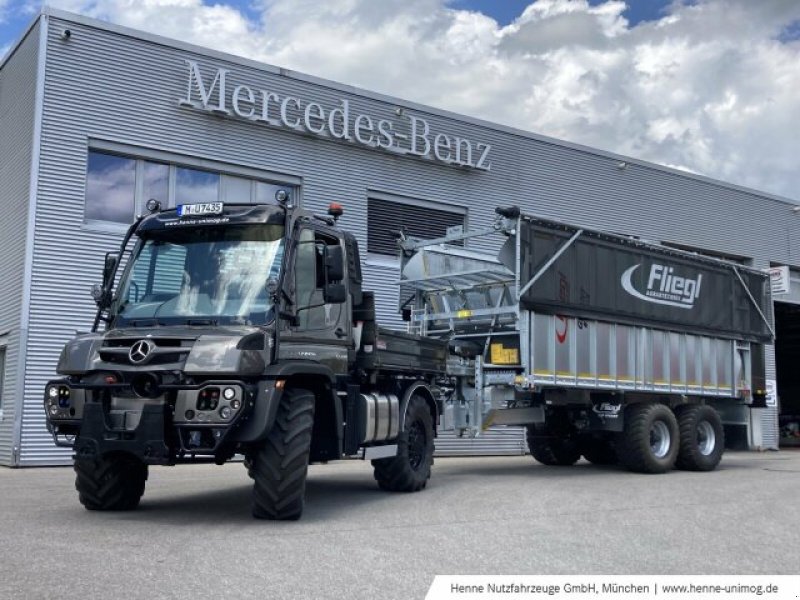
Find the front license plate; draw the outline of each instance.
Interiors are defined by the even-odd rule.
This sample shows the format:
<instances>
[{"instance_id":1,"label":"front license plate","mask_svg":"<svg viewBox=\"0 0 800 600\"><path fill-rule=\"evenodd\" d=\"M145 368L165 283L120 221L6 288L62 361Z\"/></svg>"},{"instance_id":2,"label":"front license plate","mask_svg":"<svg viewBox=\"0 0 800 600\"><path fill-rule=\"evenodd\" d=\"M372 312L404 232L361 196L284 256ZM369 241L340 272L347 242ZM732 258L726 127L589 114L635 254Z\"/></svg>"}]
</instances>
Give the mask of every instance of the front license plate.
<instances>
[{"instance_id":1,"label":"front license plate","mask_svg":"<svg viewBox=\"0 0 800 600\"><path fill-rule=\"evenodd\" d=\"M223 202L214 202L212 203L203 203L179 205L177 209L178 216L182 217L189 216L196 216L214 214L221 214L223 211Z\"/></svg>"}]
</instances>

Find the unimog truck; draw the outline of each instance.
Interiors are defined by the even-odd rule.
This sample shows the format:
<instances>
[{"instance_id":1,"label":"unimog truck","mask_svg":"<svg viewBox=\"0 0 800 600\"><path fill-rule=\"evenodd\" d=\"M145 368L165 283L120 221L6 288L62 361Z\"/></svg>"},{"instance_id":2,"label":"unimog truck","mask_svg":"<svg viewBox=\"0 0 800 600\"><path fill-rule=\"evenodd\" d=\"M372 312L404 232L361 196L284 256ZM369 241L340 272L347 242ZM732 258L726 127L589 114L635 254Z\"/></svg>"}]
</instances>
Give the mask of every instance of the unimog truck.
<instances>
[{"instance_id":1,"label":"unimog truck","mask_svg":"<svg viewBox=\"0 0 800 600\"><path fill-rule=\"evenodd\" d=\"M409 332L390 331L375 323L375 297L362 287L361 265L356 237L336 226L342 207L332 204L327 215L316 215L293 204L279 191L276 205L188 204L164 211L155 199L126 233L118 252L106 254L102 283L92 290L98 309L92 331L68 342L43 396L47 424L56 444L73 448L78 498L89 511L135 509L144 491L150 465L208 462L222 464L241 455L253 483L252 512L256 518L296 519L302 516L307 465L353 456L371 460L378 485L388 491L414 492L424 488L430 476L436 434L447 428L472 437L491 425L525 425L532 457L547 465L572 465L582 456L594 463L620 462L634 471L659 474L674 468L710 470L718 466L724 447L724 431L743 406L764 401L764 344L772 340L768 279L763 273L726 262L522 214L516 207L498 209L494 221L478 231L451 230L436 240L417 240L397 231L401 267L400 308L409 324ZM463 243L479 236L489 236L500 253L469 250Z\"/></svg>"},{"instance_id":2,"label":"unimog truck","mask_svg":"<svg viewBox=\"0 0 800 600\"><path fill-rule=\"evenodd\" d=\"M434 380L446 371L447 342L381 329L375 322L374 297L362 290L359 252L355 237L334 227L341 210L333 206L331 216L317 216L290 205L283 195L277 206L195 204L162 211L156 201L149 204L152 213L137 220L128 231L118 253L106 255L102 285L92 291L99 308L92 333L76 337L64 348L56 371L65 378L47 383L44 408L56 443L73 446L77 489L81 503L92 511L136 508L144 489L149 466L206 461L222 464L240 453L254 482L253 515L263 519L298 519L302 513L307 465L354 455L373 460L375 478L383 490L416 491L426 486L433 459L433 438L442 407ZM125 269L115 287L122 254L128 254ZM128 247L133 236L139 239L130 253Z\"/></svg>"}]
</instances>

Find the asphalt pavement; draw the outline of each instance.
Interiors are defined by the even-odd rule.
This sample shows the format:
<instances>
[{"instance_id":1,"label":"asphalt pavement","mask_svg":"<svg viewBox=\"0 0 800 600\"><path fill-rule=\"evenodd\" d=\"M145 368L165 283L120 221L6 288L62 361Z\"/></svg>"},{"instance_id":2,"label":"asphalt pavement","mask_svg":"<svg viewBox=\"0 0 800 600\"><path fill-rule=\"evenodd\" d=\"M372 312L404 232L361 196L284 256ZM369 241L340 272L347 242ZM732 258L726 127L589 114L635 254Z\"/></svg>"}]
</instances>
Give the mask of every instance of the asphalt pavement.
<instances>
[{"instance_id":1,"label":"asphalt pavement","mask_svg":"<svg viewBox=\"0 0 800 600\"><path fill-rule=\"evenodd\" d=\"M428 488L419 494L395 494L378 491L368 462L352 461L310 466L305 514L300 522L263 522L250 518L250 481L242 464L153 467L140 508L134 512L102 513L85 511L78 502L71 468L0 469L0 598L184 598L194 600L213 598L422 599L436 574L800 574L800 450L765 453L727 453L719 470L711 473L674 472L652 476L581 463L572 468L542 467L529 457L437 458Z\"/></svg>"}]
</instances>

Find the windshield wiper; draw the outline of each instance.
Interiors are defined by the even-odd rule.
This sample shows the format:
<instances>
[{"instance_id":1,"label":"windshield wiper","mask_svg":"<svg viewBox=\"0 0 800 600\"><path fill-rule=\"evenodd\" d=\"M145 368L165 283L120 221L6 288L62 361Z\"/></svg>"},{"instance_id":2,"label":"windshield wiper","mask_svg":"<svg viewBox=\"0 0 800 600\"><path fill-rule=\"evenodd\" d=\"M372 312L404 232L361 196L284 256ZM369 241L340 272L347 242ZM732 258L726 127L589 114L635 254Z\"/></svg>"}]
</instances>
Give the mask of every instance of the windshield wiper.
<instances>
[{"instance_id":1,"label":"windshield wiper","mask_svg":"<svg viewBox=\"0 0 800 600\"><path fill-rule=\"evenodd\" d=\"M218 325L218 321L213 319L191 318L186 319L186 325L191 326L214 326Z\"/></svg>"},{"instance_id":2,"label":"windshield wiper","mask_svg":"<svg viewBox=\"0 0 800 600\"><path fill-rule=\"evenodd\" d=\"M135 319L127 320L125 324L133 327L148 326L146 327L158 326L157 320L153 318L143 318L139 319Z\"/></svg>"}]
</instances>

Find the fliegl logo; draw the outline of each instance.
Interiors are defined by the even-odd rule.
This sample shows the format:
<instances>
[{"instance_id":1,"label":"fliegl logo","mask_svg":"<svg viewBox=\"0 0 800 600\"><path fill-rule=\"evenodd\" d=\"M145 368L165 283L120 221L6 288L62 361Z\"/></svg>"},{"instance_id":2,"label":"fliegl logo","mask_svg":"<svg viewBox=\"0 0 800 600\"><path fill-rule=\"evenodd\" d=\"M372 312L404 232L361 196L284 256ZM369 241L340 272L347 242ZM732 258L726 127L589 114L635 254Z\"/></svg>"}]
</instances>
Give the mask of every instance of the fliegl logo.
<instances>
[{"instance_id":1,"label":"fliegl logo","mask_svg":"<svg viewBox=\"0 0 800 600\"><path fill-rule=\"evenodd\" d=\"M652 303L688 309L694 308L695 300L699 297L703 275L698 273L696 278L681 277L674 274L674 268L656 263L651 265L646 290L640 291L635 288L632 280L634 272L641 266L641 262L625 270L621 278L621 283L624 290L631 295L639 299Z\"/></svg>"}]
</instances>

